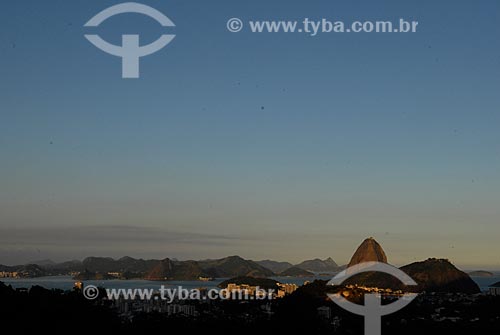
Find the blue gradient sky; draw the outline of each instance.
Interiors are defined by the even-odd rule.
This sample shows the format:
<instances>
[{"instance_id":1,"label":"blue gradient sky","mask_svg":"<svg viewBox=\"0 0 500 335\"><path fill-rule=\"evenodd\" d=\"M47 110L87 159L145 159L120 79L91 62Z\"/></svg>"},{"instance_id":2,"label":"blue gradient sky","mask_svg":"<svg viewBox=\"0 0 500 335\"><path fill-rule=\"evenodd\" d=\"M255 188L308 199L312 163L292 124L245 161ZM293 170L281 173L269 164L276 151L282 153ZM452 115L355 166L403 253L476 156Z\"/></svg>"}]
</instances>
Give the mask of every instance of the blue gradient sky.
<instances>
[{"instance_id":1,"label":"blue gradient sky","mask_svg":"<svg viewBox=\"0 0 500 335\"><path fill-rule=\"evenodd\" d=\"M154 21L141 15L127 14L110 19L98 28L83 28L83 24L101 10L120 1L19 1L2 4L0 25L0 263L15 263L44 258L59 260L93 255L150 257L207 258L235 254L254 259L269 258L292 261L313 257L332 257L340 263L347 262L356 246L367 236L374 236L385 248L391 262L401 264L430 257L446 257L463 267L500 268L500 128L500 3L496 1L185 1L141 1L165 13L177 26L167 30L177 36L163 51L141 59L141 79L122 80L120 59L97 50L82 35L94 31L112 43L118 44L123 33L140 33L142 44L155 40L164 30ZM325 34L321 35L229 33L224 25L229 17L253 20L329 19L334 20L419 20L418 34Z\"/></svg>"}]
</instances>

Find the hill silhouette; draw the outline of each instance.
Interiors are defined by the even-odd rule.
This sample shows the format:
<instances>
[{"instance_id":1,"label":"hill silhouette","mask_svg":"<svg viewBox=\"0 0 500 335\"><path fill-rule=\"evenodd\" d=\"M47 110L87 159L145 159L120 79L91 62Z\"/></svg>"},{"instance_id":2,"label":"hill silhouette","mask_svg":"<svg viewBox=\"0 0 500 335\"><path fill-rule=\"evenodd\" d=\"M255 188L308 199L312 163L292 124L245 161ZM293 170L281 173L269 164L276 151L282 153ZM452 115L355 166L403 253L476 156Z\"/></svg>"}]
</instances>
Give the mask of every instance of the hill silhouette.
<instances>
[{"instance_id":1,"label":"hill silhouette","mask_svg":"<svg viewBox=\"0 0 500 335\"><path fill-rule=\"evenodd\" d=\"M278 274L281 276L297 277L314 276L314 273L305 270L298 267L292 267Z\"/></svg>"},{"instance_id":2,"label":"hill silhouette","mask_svg":"<svg viewBox=\"0 0 500 335\"><path fill-rule=\"evenodd\" d=\"M348 265L350 267L360 263L373 261L378 262L387 263L387 257L382 247L373 237L368 237L370 238L365 239L362 243L357 249L353 255Z\"/></svg>"},{"instance_id":3,"label":"hill silhouette","mask_svg":"<svg viewBox=\"0 0 500 335\"><path fill-rule=\"evenodd\" d=\"M316 272L333 272L338 271L339 267L337 263L331 258L330 257L324 260L319 259L307 260L300 263L295 266L297 267L307 271Z\"/></svg>"}]
</instances>

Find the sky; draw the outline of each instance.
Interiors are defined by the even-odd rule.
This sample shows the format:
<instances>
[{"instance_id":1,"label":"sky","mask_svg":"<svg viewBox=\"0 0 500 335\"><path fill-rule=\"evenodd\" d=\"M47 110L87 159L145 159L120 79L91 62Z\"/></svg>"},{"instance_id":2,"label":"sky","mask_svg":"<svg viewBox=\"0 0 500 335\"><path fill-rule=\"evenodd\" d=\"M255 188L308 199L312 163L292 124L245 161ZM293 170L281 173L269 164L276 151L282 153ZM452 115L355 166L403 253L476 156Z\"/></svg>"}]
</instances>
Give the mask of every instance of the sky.
<instances>
[{"instance_id":1,"label":"sky","mask_svg":"<svg viewBox=\"0 0 500 335\"><path fill-rule=\"evenodd\" d=\"M175 0L141 1L166 14L176 25L165 29L152 19L138 14L123 14L109 19L96 28L83 27L96 13L120 1L19 0L3 4L0 14L0 264L15 264L48 258L58 261L93 256L200 259L238 255L251 259L272 259L296 262L306 259L331 257L339 263L347 263L357 246L370 235L382 244L391 263L401 265L431 257L443 257L464 268L500 269L500 43L500 3L496 1L367 0L351 1L327 0L307 1L273 0L237 1ZM326 18L330 20L418 20L418 33L381 34L371 33L332 34L252 33L247 28L236 34L225 29L228 18L247 20L297 20ZM177 35L167 47L140 60L140 79L121 79L121 59L99 51L82 35L95 32L110 43L120 44L122 34L140 34L141 44L152 42L165 32Z\"/></svg>"}]
</instances>

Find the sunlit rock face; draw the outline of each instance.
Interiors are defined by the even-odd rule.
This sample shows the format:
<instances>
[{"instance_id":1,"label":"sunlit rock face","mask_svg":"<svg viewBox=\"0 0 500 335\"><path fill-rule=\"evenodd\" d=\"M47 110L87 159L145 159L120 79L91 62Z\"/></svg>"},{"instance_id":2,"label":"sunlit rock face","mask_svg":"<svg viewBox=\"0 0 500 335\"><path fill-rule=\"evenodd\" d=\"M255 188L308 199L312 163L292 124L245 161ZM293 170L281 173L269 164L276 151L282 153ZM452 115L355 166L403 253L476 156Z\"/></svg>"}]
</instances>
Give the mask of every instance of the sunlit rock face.
<instances>
[{"instance_id":1,"label":"sunlit rock face","mask_svg":"<svg viewBox=\"0 0 500 335\"><path fill-rule=\"evenodd\" d=\"M374 261L378 262L387 263L387 257L383 249L377 241L371 237L366 239L362 243L358 248L352 257L348 267L350 267L360 263Z\"/></svg>"}]
</instances>

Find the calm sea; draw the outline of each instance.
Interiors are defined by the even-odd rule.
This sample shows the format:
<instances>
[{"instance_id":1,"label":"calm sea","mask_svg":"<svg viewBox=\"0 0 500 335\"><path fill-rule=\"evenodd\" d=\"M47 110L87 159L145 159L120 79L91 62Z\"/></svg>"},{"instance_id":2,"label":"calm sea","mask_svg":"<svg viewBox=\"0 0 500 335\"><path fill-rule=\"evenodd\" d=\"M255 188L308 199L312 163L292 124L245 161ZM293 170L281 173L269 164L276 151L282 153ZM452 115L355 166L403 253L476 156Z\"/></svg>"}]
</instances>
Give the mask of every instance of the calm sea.
<instances>
[{"instance_id":1,"label":"calm sea","mask_svg":"<svg viewBox=\"0 0 500 335\"><path fill-rule=\"evenodd\" d=\"M168 281L164 282L158 281L136 280L96 280L84 281L88 285L93 285L106 288L132 288L157 289L162 285L169 287L176 287L181 286L187 289L202 288L216 288L216 286L227 278L220 278L213 281L206 282L198 281ZM29 288L36 285L49 289L56 289L69 290L73 288L75 281L69 276L49 276L51 277L28 278L24 279L2 278L0 280L1 281L15 288ZM317 279L328 280L332 277L320 276L314 277L274 277L272 278L283 283L292 283L301 286L306 280L311 282ZM491 277L471 277L478 285L482 291L487 291L489 286L500 281L500 272Z\"/></svg>"}]
</instances>

